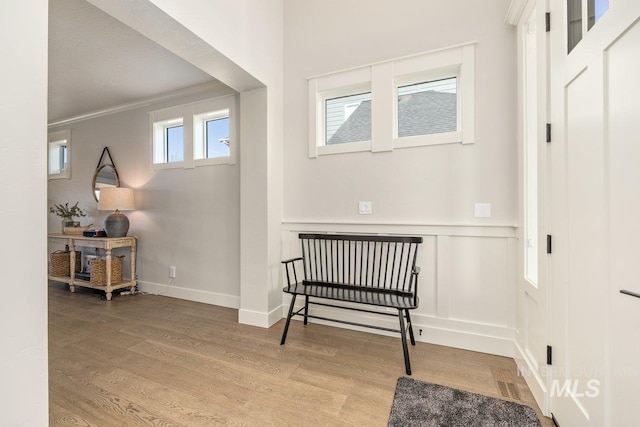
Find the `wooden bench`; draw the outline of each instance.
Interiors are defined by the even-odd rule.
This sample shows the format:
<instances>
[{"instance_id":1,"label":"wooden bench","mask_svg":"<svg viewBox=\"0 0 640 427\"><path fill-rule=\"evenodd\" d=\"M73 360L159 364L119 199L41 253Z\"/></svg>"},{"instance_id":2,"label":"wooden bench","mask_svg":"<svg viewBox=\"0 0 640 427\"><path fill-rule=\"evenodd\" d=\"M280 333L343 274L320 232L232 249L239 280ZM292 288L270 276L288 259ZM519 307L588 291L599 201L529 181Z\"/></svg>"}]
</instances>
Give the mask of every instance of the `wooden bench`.
<instances>
[{"instance_id":1,"label":"wooden bench","mask_svg":"<svg viewBox=\"0 0 640 427\"><path fill-rule=\"evenodd\" d=\"M411 370L406 335L408 328L411 344L415 346L415 341L409 311L418 307L419 303L417 291L419 268L415 266L418 247L422 242L422 237L322 234L303 234L299 235L302 247L302 256L284 261L288 285L282 290L292 295L291 301L280 345L284 345L292 316L303 316L305 326L309 318L318 319L400 333L407 375L411 375ZM397 316L399 321L399 329L395 329L340 320L309 314L309 305L333 307L389 316ZM397 313L378 311L351 306L337 305L316 300L331 300L396 309ZM294 312L295 303L297 295L304 296L304 306ZM296 261L302 264L303 274L299 275L296 269Z\"/></svg>"}]
</instances>

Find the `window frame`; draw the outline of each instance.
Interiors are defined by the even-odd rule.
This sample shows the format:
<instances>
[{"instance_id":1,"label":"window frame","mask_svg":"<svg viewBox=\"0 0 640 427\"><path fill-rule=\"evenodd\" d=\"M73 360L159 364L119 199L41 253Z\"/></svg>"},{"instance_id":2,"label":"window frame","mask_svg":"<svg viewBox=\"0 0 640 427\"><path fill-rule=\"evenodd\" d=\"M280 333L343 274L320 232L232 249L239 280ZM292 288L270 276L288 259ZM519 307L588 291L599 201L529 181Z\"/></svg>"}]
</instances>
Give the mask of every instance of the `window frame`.
<instances>
[{"instance_id":1,"label":"window frame","mask_svg":"<svg viewBox=\"0 0 640 427\"><path fill-rule=\"evenodd\" d=\"M193 106L193 157L195 166L200 166L226 164L232 165L236 163L237 151L237 119L236 96L225 96L196 103ZM228 115L224 116L229 118L229 155L210 158L206 157L198 157L198 153L204 153L206 156L207 134L206 123L217 118L225 118L221 116L216 115L223 111L228 111Z\"/></svg>"},{"instance_id":2,"label":"window frame","mask_svg":"<svg viewBox=\"0 0 640 427\"><path fill-rule=\"evenodd\" d=\"M326 101L330 99L372 92L372 110L373 108L373 95L370 70L363 68L334 75L321 79L313 79L309 81L309 99L310 103L309 110L310 117L309 136L309 157L317 157L317 155L338 154L345 153L371 151L372 147L372 140L364 141L350 142L332 145L326 145Z\"/></svg>"},{"instance_id":3,"label":"window frame","mask_svg":"<svg viewBox=\"0 0 640 427\"><path fill-rule=\"evenodd\" d=\"M183 136L182 147L183 147L182 154L183 155L181 160L172 161L169 159L170 145L170 130L173 129L181 128L184 135L184 126L181 120L179 123L169 124L164 127L163 138L164 136L163 151L164 163L171 163L184 162L184 138Z\"/></svg>"},{"instance_id":4,"label":"window frame","mask_svg":"<svg viewBox=\"0 0 640 427\"><path fill-rule=\"evenodd\" d=\"M312 77L308 77L309 115L309 158L316 158L322 155L369 151L374 152L393 151L394 149L455 143L470 144L475 142L475 42L467 43L342 71ZM436 80L455 76L457 80L457 131L427 135L398 137L397 111L398 95L398 87L427 80ZM366 144L359 142L338 144L330 146L324 144L326 114L324 102L327 98L363 93L362 86L370 87L372 110L371 124L372 138Z\"/></svg>"},{"instance_id":5,"label":"window frame","mask_svg":"<svg viewBox=\"0 0 640 427\"><path fill-rule=\"evenodd\" d=\"M453 66L435 70L430 70L426 72L396 77L394 83L395 102L394 109L393 146L396 148L403 148L442 144L455 143L463 143L461 119L460 70L460 66ZM421 83L432 82L456 77L456 131L429 134L398 137L399 131L399 113L398 108L399 88L410 85Z\"/></svg>"},{"instance_id":6,"label":"window frame","mask_svg":"<svg viewBox=\"0 0 640 427\"><path fill-rule=\"evenodd\" d=\"M166 111L172 117L167 119L155 120L152 121L152 162L154 169L167 169L184 167L186 158L185 153L185 144L186 140L185 133L186 128L184 124L184 118L176 114L170 114L170 111ZM168 140L167 136L169 128L179 127L177 126L183 126L183 159L180 161L169 162L167 150Z\"/></svg>"},{"instance_id":7,"label":"window frame","mask_svg":"<svg viewBox=\"0 0 640 427\"><path fill-rule=\"evenodd\" d=\"M47 141L47 166L48 178L49 180L58 179L71 179L71 130L68 129L49 133ZM60 172L51 173L51 156L52 144L63 145L58 143L62 141L65 142L67 162L65 169L60 168ZM59 161L63 161L61 157Z\"/></svg>"},{"instance_id":8,"label":"window frame","mask_svg":"<svg viewBox=\"0 0 640 427\"><path fill-rule=\"evenodd\" d=\"M193 103L176 106L160 110L153 111L149 113L150 128L151 160L153 170L158 170L182 168L187 169L203 166L226 164L232 165L236 163L237 149L237 131L238 121L235 95L226 95ZM197 158L197 153L201 153L201 148L206 142L206 117L211 113L228 109L229 125L229 156L224 156L212 158ZM183 161L168 162L166 156L166 129L177 125L183 125Z\"/></svg>"}]
</instances>

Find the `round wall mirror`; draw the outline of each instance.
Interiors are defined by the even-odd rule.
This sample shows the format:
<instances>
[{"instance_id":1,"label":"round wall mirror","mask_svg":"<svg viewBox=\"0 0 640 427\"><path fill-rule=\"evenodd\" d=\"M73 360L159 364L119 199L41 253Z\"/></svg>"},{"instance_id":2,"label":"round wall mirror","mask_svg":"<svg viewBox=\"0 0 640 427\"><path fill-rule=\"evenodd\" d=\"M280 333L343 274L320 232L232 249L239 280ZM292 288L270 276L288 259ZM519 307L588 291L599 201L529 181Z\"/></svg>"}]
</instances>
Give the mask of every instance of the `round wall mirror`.
<instances>
[{"instance_id":1,"label":"round wall mirror","mask_svg":"<svg viewBox=\"0 0 640 427\"><path fill-rule=\"evenodd\" d=\"M92 186L94 199L99 202L100 189L106 187L119 187L120 185L119 177L114 165L110 164L104 164L96 169L93 178Z\"/></svg>"}]
</instances>

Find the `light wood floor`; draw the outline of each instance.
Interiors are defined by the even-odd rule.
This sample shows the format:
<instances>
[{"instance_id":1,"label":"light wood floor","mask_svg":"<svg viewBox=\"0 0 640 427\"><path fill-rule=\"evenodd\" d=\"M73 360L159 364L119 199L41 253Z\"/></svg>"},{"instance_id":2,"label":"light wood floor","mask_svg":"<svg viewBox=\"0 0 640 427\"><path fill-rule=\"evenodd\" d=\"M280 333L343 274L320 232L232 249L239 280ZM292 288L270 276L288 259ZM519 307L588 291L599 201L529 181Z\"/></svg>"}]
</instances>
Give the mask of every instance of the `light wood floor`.
<instances>
[{"instance_id":1,"label":"light wood floor","mask_svg":"<svg viewBox=\"0 0 640 427\"><path fill-rule=\"evenodd\" d=\"M237 324L237 310L152 295L115 296L111 302L103 301L95 290L79 288L73 295L65 285L51 282L49 288L49 368L51 425L114 426L151 425L155 426L268 425L323 426L327 425L386 426L397 379L405 374L400 339L325 326L292 322L286 346L279 346L283 320L268 330ZM516 401L538 409L523 379L517 376L515 364L512 359L420 343L411 349L413 378ZM541 417L544 426L552 426L548 419Z\"/></svg>"}]
</instances>

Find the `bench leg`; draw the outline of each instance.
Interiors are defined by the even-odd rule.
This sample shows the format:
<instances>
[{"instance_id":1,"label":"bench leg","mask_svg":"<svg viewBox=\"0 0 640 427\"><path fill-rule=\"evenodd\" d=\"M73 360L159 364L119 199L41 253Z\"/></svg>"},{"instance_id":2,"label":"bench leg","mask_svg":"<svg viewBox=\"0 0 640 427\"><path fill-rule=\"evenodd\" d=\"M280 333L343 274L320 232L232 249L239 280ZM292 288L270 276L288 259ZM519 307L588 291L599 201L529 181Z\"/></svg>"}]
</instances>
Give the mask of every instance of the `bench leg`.
<instances>
[{"instance_id":1,"label":"bench leg","mask_svg":"<svg viewBox=\"0 0 640 427\"><path fill-rule=\"evenodd\" d=\"M293 294L288 314L280 344L284 346L285 342L293 311L295 303L296 297L297 295Z\"/></svg>"},{"instance_id":2,"label":"bench leg","mask_svg":"<svg viewBox=\"0 0 640 427\"><path fill-rule=\"evenodd\" d=\"M398 314L400 326L400 332L401 336L404 355L406 374L411 376L411 369L408 349L406 337L406 331L405 326L403 309L398 309Z\"/></svg>"},{"instance_id":3,"label":"bench leg","mask_svg":"<svg viewBox=\"0 0 640 427\"><path fill-rule=\"evenodd\" d=\"M308 314L309 296L307 296L309 295L305 296L305 300L304 321L304 325L307 325L308 321L308 317L307 319Z\"/></svg>"},{"instance_id":4,"label":"bench leg","mask_svg":"<svg viewBox=\"0 0 640 427\"><path fill-rule=\"evenodd\" d=\"M408 309L405 309L407 321L407 325L409 330L410 341L413 346L415 346L415 341L410 314Z\"/></svg>"}]
</instances>

